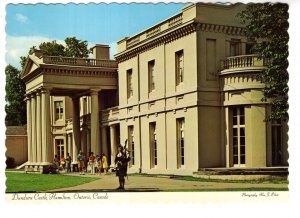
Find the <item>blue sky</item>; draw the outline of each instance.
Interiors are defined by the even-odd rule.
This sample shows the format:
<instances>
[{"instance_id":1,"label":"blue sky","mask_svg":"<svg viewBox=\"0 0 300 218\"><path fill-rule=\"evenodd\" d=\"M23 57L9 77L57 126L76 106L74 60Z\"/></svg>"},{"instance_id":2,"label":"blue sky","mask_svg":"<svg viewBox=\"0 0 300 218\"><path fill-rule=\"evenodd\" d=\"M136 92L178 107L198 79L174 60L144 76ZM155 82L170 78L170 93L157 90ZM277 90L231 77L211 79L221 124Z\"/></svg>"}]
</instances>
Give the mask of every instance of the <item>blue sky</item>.
<instances>
[{"instance_id":1,"label":"blue sky","mask_svg":"<svg viewBox=\"0 0 300 218\"><path fill-rule=\"evenodd\" d=\"M180 12L183 7L188 4L171 3L167 4L163 3L153 4L119 4L115 3L107 4L103 3L97 4L91 3L89 4L69 4L65 5L59 4L53 4L49 5L41 4L34 5L30 4L8 4L6 7L6 52L6 63L19 68L19 56L27 54L29 48L42 42L55 40L61 42L67 37L74 36L78 39L87 40L90 46L96 43L111 45L111 56L116 52L116 42L126 36L131 36L151 26Z\"/></svg>"}]
</instances>

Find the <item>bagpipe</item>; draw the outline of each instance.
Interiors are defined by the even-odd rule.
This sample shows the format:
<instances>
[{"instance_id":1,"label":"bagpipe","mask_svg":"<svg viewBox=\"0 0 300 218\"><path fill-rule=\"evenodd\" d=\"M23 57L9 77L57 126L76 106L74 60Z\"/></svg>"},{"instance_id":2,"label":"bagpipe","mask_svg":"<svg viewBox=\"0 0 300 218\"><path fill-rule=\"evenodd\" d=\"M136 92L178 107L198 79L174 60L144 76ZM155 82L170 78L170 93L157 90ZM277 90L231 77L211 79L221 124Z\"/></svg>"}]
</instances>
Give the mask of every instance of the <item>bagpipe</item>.
<instances>
[{"instance_id":1,"label":"bagpipe","mask_svg":"<svg viewBox=\"0 0 300 218\"><path fill-rule=\"evenodd\" d=\"M117 161L115 170L119 170L124 167L126 166L127 167L127 162L131 161L130 160L130 151L127 146L127 144L128 140L126 139L124 144L126 145L122 146L121 144L122 148L122 155L124 159L122 160L126 160L126 164L125 166L125 161L124 163L121 161Z\"/></svg>"},{"instance_id":2,"label":"bagpipe","mask_svg":"<svg viewBox=\"0 0 300 218\"><path fill-rule=\"evenodd\" d=\"M126 138L125 142L125 146L124 144L123 150L124 154L127 159L130 159L130 151L127 146L127 144L128 140Z\"/></svg>"}]
</instances>

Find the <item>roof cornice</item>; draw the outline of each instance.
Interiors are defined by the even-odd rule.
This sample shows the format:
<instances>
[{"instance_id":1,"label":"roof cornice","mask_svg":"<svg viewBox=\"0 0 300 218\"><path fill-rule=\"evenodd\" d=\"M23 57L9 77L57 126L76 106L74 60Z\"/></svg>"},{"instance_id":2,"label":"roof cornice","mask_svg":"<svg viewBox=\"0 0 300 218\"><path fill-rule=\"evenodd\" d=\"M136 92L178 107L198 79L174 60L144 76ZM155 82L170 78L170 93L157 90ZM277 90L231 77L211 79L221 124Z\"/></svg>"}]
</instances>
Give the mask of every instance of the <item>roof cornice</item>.
<instances>
[{"instance_id":1,"label":"roof cornice","mask_svg":"<svg viewBox=\"0 0 300 218\"><path fill-rule=\"evenodd\" d=\"M195 19L163 32L159 32L152 36L146 39L135 44L124 51L114 56L119 63L127 60L141 53L159 46L162 44L166 44L190 34L197 31L214 32L219 33L223 33L229 35L238 35L243 36L243 28L241 27L222 25L214 24L202 23Z\"/></svg>"}]
</instances>

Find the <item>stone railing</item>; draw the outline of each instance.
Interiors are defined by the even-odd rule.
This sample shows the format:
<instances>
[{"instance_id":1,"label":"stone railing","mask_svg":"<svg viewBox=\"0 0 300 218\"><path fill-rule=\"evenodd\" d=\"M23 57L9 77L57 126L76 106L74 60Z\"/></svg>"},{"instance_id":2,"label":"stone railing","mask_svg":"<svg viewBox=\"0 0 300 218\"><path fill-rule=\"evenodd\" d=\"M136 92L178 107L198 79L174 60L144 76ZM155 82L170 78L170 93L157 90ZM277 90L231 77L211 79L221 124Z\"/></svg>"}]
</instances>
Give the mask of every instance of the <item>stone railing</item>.
<instances>
[{"instance_id":1,"label":"stone railing","mask_svg":"<svg viewBox=\"0 0 300 218\"><path fill-rule=\"evenodd\" d=\"M239 68L243 68L260 67L264 67L267 65L267 61L259 58L258 57L257 55L240 55L242 56L237 56L229 57L222 61L222 70L226 70Z\"/></svg>"},{"instance_id":2,"label":"stone railing","mask_svg":"<svg viewBox=\"0 0 300 218\"><path fill-rule=\"evenodd\" d=\"M172 18L168 21L168 26L171 27L175 26L175 25L183 23L182 22L182 14L179 14L179 15Z\"/></svg>"},{"instance_id":3,"label":"stone railing","mask_svg":"<svg viewBox=\"0 0 300 218\"><path fill-rule=\"evenodd\" d=\"M147 38L152 36L155 35L161 31L161 27L160 26L156 26L158 27L155 27L146 32L146 36Z\"/></svg>"},{"instance_id":4,"label":"stone railing","mask_svg":"<svg viewBox=\"0 0 300 218\"><path fill-rule=\"evenodd\" d=\"M140 37L138 36L133 38L128 41L127 42L127 47L131 47L132 46L140 41Z\"/></svg>"},{"instance_id":5,"label":"stone railing","mask_svg":"<svg viewBox=\"0 0 300 218\"><path fill-rule=\"evenodd\" d=\"M117 68L117 62L113 60L106 60L83 58L62 57L60 56L43 56L43 63L48 64L70 65L85 66L102 67L113 68Z\"/></svg>"},{"instance_id":6,"label":"stone railing","mask_svg":"<svg viewBox=\"0 0 300 218\"><path fill-rule=\"evenodd\" d=\"M102 111L102 121L104 122L118 120L119 110L118 106L110 108L103 110Z\"/></svg>"}]
</instances>

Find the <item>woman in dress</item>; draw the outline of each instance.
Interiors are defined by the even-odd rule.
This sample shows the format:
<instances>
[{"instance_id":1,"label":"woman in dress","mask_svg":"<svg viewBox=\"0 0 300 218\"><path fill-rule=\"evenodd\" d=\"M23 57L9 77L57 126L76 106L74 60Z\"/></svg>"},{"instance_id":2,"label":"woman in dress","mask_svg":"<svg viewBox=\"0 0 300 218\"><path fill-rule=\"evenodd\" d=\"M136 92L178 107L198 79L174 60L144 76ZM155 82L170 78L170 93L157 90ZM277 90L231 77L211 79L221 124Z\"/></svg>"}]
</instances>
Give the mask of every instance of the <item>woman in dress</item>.
<instances>
[{"instance_id":1,"label":"woman in dress","mask_svg":"<svg viewBox=\"0 0 300 218\"><path fill-rule=\"evenodd\" d=\"M104 153L102 153L102 167L104 170L104 174L108 173L107 172L108 165L107 160L107 159Z\"/></svg>"}]
</instances>

